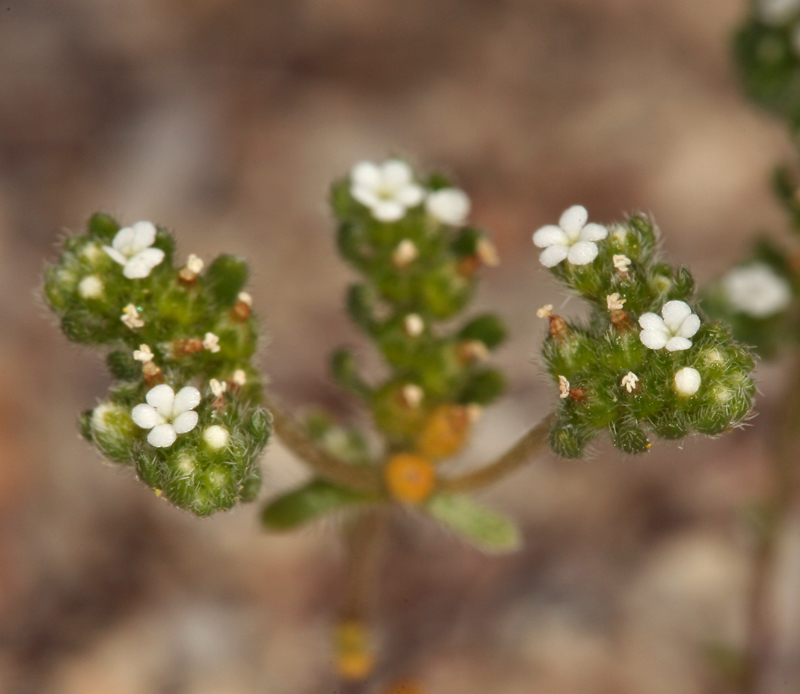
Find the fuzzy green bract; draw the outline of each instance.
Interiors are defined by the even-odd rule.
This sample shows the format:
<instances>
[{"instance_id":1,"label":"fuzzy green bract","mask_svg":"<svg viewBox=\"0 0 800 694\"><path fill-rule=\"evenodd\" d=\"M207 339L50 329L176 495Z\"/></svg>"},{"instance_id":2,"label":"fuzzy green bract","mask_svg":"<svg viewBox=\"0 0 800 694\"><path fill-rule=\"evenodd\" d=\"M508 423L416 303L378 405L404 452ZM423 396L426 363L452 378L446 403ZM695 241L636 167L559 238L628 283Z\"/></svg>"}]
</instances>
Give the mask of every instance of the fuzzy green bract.
<instances>
[{"instance_id":1,"label":"fuzzy green bract","mask_svg":"<svg viewBox=\"0 0 800 694\"><path fill-rule=\"evenodd\" d=\"M175 242L171 234L159 227L153 247L164 251L164 258L145 277L130 279L123 274L123 266L112 259L102 248L111 245L121 226L112 218L98 213L89 220L86 233L65 238L59 260L45 270L44 294L68 338L81 344L100 346L106 350L108 367L115 380L106 400L80 417L80 431L109 461L134 467L140 480L177 506L203 517L256 497L261 483L259 457L271 434L270 414L259 405L262 395L260 374L250 361L257 347L258 327L247 305L238 297L247 279L247 265L237 256L221 256L198 275L182 275L173 262ZM197 411L198 423L169 446L160 449L147 442L148 431L134 424L131 414L134 407L142 403L155 383L167 383L176 392L186 386L195 386L203 395ZM148 378L133 353L145 344L153 353ZM133 305L142 324L135 328L122 320L126 306ZM222 395L212 394L209 383L213 378L225 386ZM209 332L218 338L218 349L202 345Z\"/></svg>"},{"instance_id":2,"label":"fuzzy green bract","mask_svg":"<svg viewBox=\"0 0 800 694\"><path fill-rule=\"evenodd\" d=\"M608 238L598 242L599 256L588 265L571 265L566 260L552 269L553 274L592 305L591 317L585 323L567 321L552 329L543 346L543 363L557 385L561 376L569 382L569 392L558 400L557 417L549 435L553 450L564 457L578 457L597 433L607 429L615 446L628 453L642 453L650 448L650 438L680 439L692 433L717 435L739 424L750 413L755 389L751 376L755 360L748 350L733 340L727 327L718 322L708 322L694 299L694 283L688 271L659 262L656 250L658 233L650 219L636 215L623 223L609 226ZM641 341L639 319L645 313L660 314L665 303L673 300L685 302L703 320L688 349L677 351L647 348ZM675 376L684 366L699 372L700 387L691 395L682 394L676 386ZM625 303L623 309L610 311L607 296L615 294ZM631 264L625 273L614 265L614 255L627 257ZM629 373L635 375L636 381L623 381Z\"/></svg>"}]
</instances>

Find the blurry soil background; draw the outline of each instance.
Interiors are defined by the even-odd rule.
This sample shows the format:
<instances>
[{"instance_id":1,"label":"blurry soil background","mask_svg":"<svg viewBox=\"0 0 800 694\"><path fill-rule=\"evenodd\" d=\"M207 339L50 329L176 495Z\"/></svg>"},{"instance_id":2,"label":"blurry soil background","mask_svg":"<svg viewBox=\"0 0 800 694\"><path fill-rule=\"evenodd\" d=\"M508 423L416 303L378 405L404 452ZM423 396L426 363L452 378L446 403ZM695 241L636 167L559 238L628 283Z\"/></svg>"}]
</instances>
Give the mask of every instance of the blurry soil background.
<instances>
[{"instance_id":1,"label":"blurry soil background","mask_svg":"<svg viewBox=\"0 0 800 694\"><path fill-rule=\"evenodd\" d=\"M350 272L337 260L325 201L328 183L356 161L400 153L452 173L473 198L473 220L492 231L504 262L486 275L477 305L497 308L511 326L511 341L497 355L512 384L509 393L481 422L463 464L475 464L500 451L545 413L556 395L533 361L545 329L534 310L546 302L562 307L563 295L539 264L529 235L573 203L585 204L594 221L612 221L628 210L654 212L673 261L690 266L702 283L743 253L754 230L782 230L783 219L767 190L771 167L791 154L783 130L742 101L729 59L729 37L746 8L741 0L261 0L4 0L0 6L0 693L17 694L312 694L338 691L330 669L329 629L338 608L341 551L334 521L288 536L267 536L257 527L257 503L201 522L173 509L123 471L105 465L77 435L76 415L104 395L108 382L97 355L68 345L35 296L42 266L64 229L77 229L99 208L129 223L146 218L176 230L183 258L192 251L208 261L222 251L244 253L253 263L251 290L270 337L262 358L276 393L296 409L320 403L345 419L360 416L326 377L326 355L340 343L363 344L340 307ZM685 694L725 692L705 654L717 644L743 645L751 541L746 512L766 486L765 450L784 372L780 364L758 369L762 393L754 426L713 441L658 444L646 457L626 458L604 441L587 461L560 461L547 455L484 495L486 501L513 514L524 528L526 548L515 556L488 558L408 515L396 519L381 585L382 684L409 678L425 694ZM775 692L800 692L800 522L787 534L781 563L778 612L781 658ZM276 441L265 456L266 497L303 480L304 471ZM580 312L574 299L562 311Z\"/></svg>"}]
</instances>

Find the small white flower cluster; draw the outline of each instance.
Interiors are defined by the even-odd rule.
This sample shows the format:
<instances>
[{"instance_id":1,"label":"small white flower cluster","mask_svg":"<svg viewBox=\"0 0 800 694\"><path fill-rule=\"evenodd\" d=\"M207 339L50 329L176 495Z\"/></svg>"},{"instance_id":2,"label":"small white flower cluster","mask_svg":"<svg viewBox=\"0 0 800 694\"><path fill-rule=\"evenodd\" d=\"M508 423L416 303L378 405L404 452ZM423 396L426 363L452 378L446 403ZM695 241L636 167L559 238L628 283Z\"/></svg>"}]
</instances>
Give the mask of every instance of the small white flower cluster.
<instances>
[{"instance_id":1,"label":"small white flower cluster","mask_svg":"<svg viewBox=\"0 0 800 694\"><path fill-rule=\"evenodd\" d=\"M138 279L148 277L151 271L164 260L165 254L163 250L152 247L155 242L157 234L156 227L149 221L140 221L129 227L123 228L115 235L111 246L103 246L103 250L113 260L123 266L123 275L130 279Z\"/></svg>"},{"instance_id":2,"label":"small white flower cluster","mask_svg":"<svg viewBox=\"0 0 800 694\"><path fill-rule=\"evenodd\" d=\"M695 369L691 367L683 367L676 372L673 380L676 391L683 396L690 396L695 394L699 389L701 382L701 377L699 372ZM624 387L628 393L633 393L640 379L637 375L632 372L628 372L622 379L620 385Z\"/></svg>"},{"instance_id":3,"label":"small white flower cluster","mask_svg":"<svg viewBox=\"0 0 800 694\"><path fill-rule=\"evenodd\" d=\"M732 269L721 281L728 303L733 310L756 318L765 318L780 312L787 308L791 302L792 296L791 286L788 281L776 273L767 263L757 262Z\"/></svg>"},{"instance_id":4,"label":"small white flower cluster","mask_svg":"<svg viewBox=\"0 0 800 694\"><path fill-rule=\"evenodd\" d=\"M558 225L547 225L542 227L533 234L533 243L538 247L544 249L539 258L541 263L548 268L554 267L566 259L571 265L585 265L590 263L597 257L599 250L596 242L605 239L609 233L603 225L588 222L588 213L585 207L577 205L569 208L562 214Z\"/></svg>"},{"instance_id":5,"label":"small white flower cluster","mask_svg":"<svg viewBox=\"0 0 800 694\"><path fill-rule=\"evenodd\" d=\"M639 336L642 343L650 349L657 350L665 348L669 351L682 351L690 348L692 344L690 338L696 334L700 327L701 322L699 317L693 313L689 305L682 301L669 301L662 308L660 317L654 313L645 313L639 319L639 324L643 328Z\"/></svg>"},{"instance_id":6,"label":"small white flower cluster","mask_svg":"<svg viewBox=\"0 0 800 694\"><path fill-rule=\"evenodd\" d=\"M350 191L353 198L368 208L376 220L383 222L396 222L404 217L408 209L416 207L424 202L427 213L442 224L457 226L464 224L470 211L470 200L463 190L452 188L446 188L434 191L428 191L416 181L411 167L404 161L397 159L390 159L380 164L366 161L358 162L350 172ZM400 255L401 261L410 254L407 252Z\"/></svg>"},{"instance_id":7,"label":"small white flower cluster","mask_svg":"<svg viewBox=\"0 0 800 694\"><path fill-rule=\"evenodd\" d=\"M141 428L151 430L147 437L148 442L155 447L164 448L171 446L179 434L187 433L196 427L199 417L197 413L193 411L201 401L201 394L197 388L190 386L184 387L176 394L168 384L162 384L156 386L146 393L146 403L135 406L131 413L133 421Z\"/></svg>"}]
</instances>

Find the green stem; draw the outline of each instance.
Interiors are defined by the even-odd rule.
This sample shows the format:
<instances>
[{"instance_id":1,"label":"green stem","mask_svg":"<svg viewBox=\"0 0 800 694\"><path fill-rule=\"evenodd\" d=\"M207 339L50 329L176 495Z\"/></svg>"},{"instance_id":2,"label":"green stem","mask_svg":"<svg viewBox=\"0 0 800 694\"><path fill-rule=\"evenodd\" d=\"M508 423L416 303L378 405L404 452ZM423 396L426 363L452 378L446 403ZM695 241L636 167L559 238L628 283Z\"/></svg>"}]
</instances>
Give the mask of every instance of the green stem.
<instances>
[{"instance_id":1,"label":"green stem","mask_svg":"<svg viewBox=\"0 0 800 694\"><path fill-rule=\"evenodd\" d=\"M383 489L383 482L379 470L371 467L352 465L337 458L315 444L309 437L302 426L271 398L265 397L265 405L272 414L274 431L285 446L307 464L321 477L329 481L359 492L380 493Z\"/></svg>"},{"instance_id":2,"label":"green stem","mask_svg":"<svg viewBox=\"0 0 800 694\"><path fill-rule=\"evenodd\" d=\"M497 481L514 472L531 460L547 447L549 430L555 418L555 414L551 413L519 439L509 450L493 461L474 471L461 476L441 480L439 484L439 490L451 492L468 492L483 488Z\"/></svg>"},{"instance_id":3,"label":"green stem","mask_svg":"<svg viewBox=\"0 0 800 694\"><path fill-rule=\"evenodd\" d=\"M346 575L345 595L341 614L342 620L357 620L368 624L372 613L381 557L388 524L388 506L379 506L363 512L360 516L345 533L348 549L345 571Z\"/></svg>"}]
</instances>

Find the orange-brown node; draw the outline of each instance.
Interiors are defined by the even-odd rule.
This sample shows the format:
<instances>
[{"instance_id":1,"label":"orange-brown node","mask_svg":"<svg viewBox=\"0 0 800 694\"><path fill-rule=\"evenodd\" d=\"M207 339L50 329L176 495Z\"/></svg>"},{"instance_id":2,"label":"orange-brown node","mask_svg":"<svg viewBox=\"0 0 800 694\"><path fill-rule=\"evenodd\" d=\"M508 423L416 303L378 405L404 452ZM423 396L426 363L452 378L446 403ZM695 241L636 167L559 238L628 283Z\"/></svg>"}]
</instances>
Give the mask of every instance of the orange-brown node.
<instances>
[{"instance_id":1,"label":"orange-brown node","mask_svg":"<svg viewBox=\"0 0 800 694\"><path fill-rule=\"evenodd\" d=\"M184 267L179 270L178 275L178 279L182 284L191 286L195 283L198 276L198 274L192 270L187 267Z\"/></svg>"},{"instance_id":2,"label":"orange-brown node","mask_svg":"<svg viewBox=\"0 0 800 694\"><path fill-rule=\"evenodd\" d=\"M387 488L392 498L403 503L417 504L426 500L434 490L436 482L436 473L431 461L420 455L407 453L401 453L391 456L387 461L384 471Z\"/></svg>"},{"instance_id":3,"label":"orange-brown node","mask_svg":"<svg viewBox=\"0 0 800 694\"><path fill-rule=\"evenodd\" d=\"M188 338L174 341L172 345L174 357L180 357L187 356L201 352L204 348L203 340L199 338Z\"/></svg>"},{"instance_id":4,"label":"orange-brown node","mask_svg":"<svg viewBox=\"0 0 800 694\"><path fill-rule=\"evenodd\" d=\"M457 405L440 405L429 415L422 428L417 441L417 448L421 455L434 460L446 458L458 452L464 444L470 432L472 422L468 408Z\"/></svg>"},{"instance_id":5,"label":"orange-brown node","mask_svg":"<svg viewBox=\"0 0 800 694\"><path fill-rule=\"evenodd\" d=\"M569 391L568 397L575 402L585 402L587 398L585 391L581 388L571 388Z\"/></svg>"},{"instance_id":6,"label":"orange-brown node","mask_svg":"<svg viewBox=\"0 0 800 694\"><path fill-rule=\"evenodd\" d=\"M474 276L481 264L481 262L477 255L471 255L463 258L458 261L456 268L457 273L463 277L470 278Z\"/></svg>"},{"instance_id":7,"label":"orange-brown node","mask_svg":"<svg viewBox=\"0 0 800 694\"><path fill-rule=\"evenodd\" d=\"M351 681L363 681L373 672L375 665L375 659L371 636L368 628L362 621L351 619L343 621L337 625L334 638L336 669L339 675L344 679Z\"/></svg>"},{"instance_id":8,"label":"orange-brown node","mask_svg":"<svg viewBox=\"0 0 800 694\"><path fill-rule=\"evenodd\" d=\"M619 332L623 332L635 328L628 312L623 309L614 309L610 311L610 321Z\"/></svg>"},{"instance_id":9,"label":"orange-brown node","mask_svg":"<svg viewBox=\"0 0 800 694\"><path fill-rule=\"evenodd\" d=\"M150 361L143 364L142 369L142 373L148 388L165 383L162 371L158 366L151 361Z\"/></svg>"},{"instance_id":10,"label":"orange-brown node","mask_svg":"<svg viewBox=\"0 0 800 694\"><path fill-rule=\"evenodd\" d=\"M249 319L251 312L251 308L249 304L240 299L235 304L231 311L231 317L233 321L244 322Z\"/></svg>"},{"instance_id":11,"label":"orange-brown node","mask_svg":"<svg viewBox=\"0 0 800 694\"><path fill-rule=\"evenodd\" d=\"M549 316L549 333L556 339L563 339L569 333L569 328L565 319L557 315Z\"/></svg>"}]
</instances>

